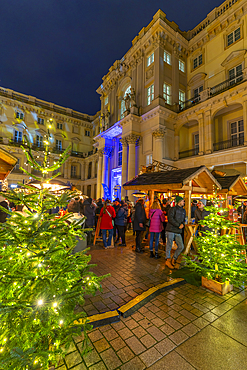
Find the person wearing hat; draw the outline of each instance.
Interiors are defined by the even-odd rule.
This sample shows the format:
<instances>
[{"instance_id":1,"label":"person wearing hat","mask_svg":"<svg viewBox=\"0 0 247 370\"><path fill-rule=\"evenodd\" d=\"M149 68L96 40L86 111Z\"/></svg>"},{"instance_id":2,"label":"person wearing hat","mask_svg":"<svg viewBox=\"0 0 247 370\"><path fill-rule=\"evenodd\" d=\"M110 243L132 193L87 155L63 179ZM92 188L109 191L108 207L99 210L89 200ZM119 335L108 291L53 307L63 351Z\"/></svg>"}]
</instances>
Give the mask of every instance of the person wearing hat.
<instances>
[{"instance_id":1,"label":"person wearing hat","mask_svg":"<svg viewBox=\"0 0 247 370\"><path fill-rule=\"evenodd\" d=\"M195 212L197 208L197 200L194 199L192 202L191 207L191 218L195 218Z\"/></svg>"},{"instance_id":2,"label":"person wearing hat","mask_svg":"<svg viewBox=\"0 0 247 370\"><path fill-rule=\"evenodd\" d=\"M210 212L205 210L205 207L207 203L207 200L205 199L200 199L198 202L198 206L195 212L195 223L198 224L200 220L201 221L207 216L211 213ZM208 230L211 230L206 226L205 226L200 223L198 230L199 231L203 233L204 232Z\"/></svg>"},{"instance_id":3,"label":"person wearing hat","mask_svg":"<svg viewBox=\"0 0 247 370\"><path fill-rule=\"evenodd\" d=\"M171 208L168 213L168 222L166 228L166 266L171 269L177 268L178 270L179 266L178 258L182 251L183 251L184 247L182 236L182 229L184 228L186 213L183 207L185 203L183 198L179 196L176 196L176 206ZM177 248L174 254L173 259L171 259L171 251L174 239L177 245Z\"/></svg>"}]
</instances>

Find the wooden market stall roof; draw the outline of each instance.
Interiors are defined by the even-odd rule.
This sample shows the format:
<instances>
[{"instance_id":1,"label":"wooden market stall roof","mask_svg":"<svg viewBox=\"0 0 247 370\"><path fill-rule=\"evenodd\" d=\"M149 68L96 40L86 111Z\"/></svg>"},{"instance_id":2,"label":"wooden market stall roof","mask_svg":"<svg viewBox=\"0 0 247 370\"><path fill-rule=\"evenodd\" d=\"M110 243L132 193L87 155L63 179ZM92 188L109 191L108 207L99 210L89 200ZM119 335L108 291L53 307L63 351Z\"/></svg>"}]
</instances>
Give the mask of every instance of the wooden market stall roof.
<instances>
[{"instance_id":1,"label":"wooden market stall roof","mask_svg":"<svg viewBox=\"0 0 247 370\"><path fill-rule=\"evenodd\" d=\"M5 149L0 148L0 180L5 180L16 164L18 160L18 159L9 153L4 150Z\"/></svg>"},{"instance_id":2,"label":"wooden market stall roof","mask_svg":"<svg viewBox=\"0 0 247 370\"><path fill-rule=\"evenodd\" d=\"M221 194L226 193L224 194L235 195L247 195L247 189L246 185L240 175L228 176L217 176L215 173L214 176L220 184L222 188L218 193Z\"/></svg>"},{"instance_id":3,"label":"wooden market stall roof","mask_svg":"<svg viewBox=\"0 0 247 370\"><path fill-rule=\"evenodd\" d=\"M193 193L213 193L215 186L221 190L221 185L217 180L205 166L196 167L183 169L166 171L145 173L139 175L133 179L127 182L123 185L124 189L129 190L142 190L146 191L150 190L162 192L166 191L181 192L191 191Z\"/></svg>"}]
</instances>

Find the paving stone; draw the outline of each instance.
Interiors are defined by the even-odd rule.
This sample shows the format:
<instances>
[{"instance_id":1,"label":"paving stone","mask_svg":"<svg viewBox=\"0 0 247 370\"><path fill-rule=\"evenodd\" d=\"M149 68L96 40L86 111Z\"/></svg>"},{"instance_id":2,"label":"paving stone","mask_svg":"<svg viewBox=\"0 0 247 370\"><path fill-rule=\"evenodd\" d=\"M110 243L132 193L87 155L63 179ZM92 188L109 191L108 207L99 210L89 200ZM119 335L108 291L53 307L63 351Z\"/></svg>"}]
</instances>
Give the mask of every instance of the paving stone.
<instances>
[{"instance_id":1,"label":"paving stone","mask_svg":"<svg viewBox=\"0 0 247 370\"><path fill-rule=\"evenodd\" d=\"M151 366L154 363L159 360L162 356L159 351L155 348L150 348L139 356L139 357L147 367Z\"/></svg>"},{"instance_id":2,"label":"paving stone","mask_svg":"<svg viewBox=\"0 0 247 370\"><path fill-rule=\"evenodd\" d=\"M112 324L111 325L114 329L118 331L126 327L124 323L122 322L124 321L120 321Z\"/></svg>"},{"instance_id":3,"label":"paving stone","mask_svg":"<svg viewBox=\"0 0 247 370\"><path fill-rule=\"evenodd\" d=\"M105 325L99 328L99 330L103 333L106 331L111 329L112 328L111 325Z\"/></svg>"},{"instance_id":4,"label":"paving stone","mask_svg":"<svg viewBox=\"0 0 247 370\"><path fill-rule=\"evenodd\" d=\"M94 364L100 361L101 360L97 352L95 351L97 350L93 350L83 356L83 358L87 366L88 367L89 367Z\"/></svg>"},{"instance_id":5,"label":"paving stone","mask_svg":"<svg viewBox=\"0 0 247 370\"><path fill-rule=\"evenodd\" d=\"M156 317L156 318L152 320L152 324L158 327L162 326L164 323L164 321L159 318Z\"/></svg>"},{"instance_id":6,"label":"paving stone","mask_svg":"<svg viewBox=\"0 0 247 370\"><path fill-rule=\"evenodd\" d=\"M195 325L192 323L191 323L187 325L182 328L182 331L185 333L190 337L196 334L199 330L199 328Z\"/></svg>"},{"instance_id":7,"label":"paving stone","mask_svg":"<svg viewBox=\"0 0 247 370\"><path fill-rule=\"evenodd\" d=\"M174 349L177 346L168 338L166 338L164 339L155 345L155 347L162 355L163 356L165 355Z\"/></svg>"},{"instance_id":8,"label":"paving stone","mask_svg":"<svg viewBox=\"0 0 247 370\"><path fill-rule=\"evenodd\" d=\"M165 322L176 330L180 329L183 325L181 324L176 320L171 317L169 317L163 321L165 321Z\"/></svg>"},{"instance_id":9,"label":"paving stone","mask_svg":"<svg viewBox=\"0 0 247 370\"><path fill-rule=\"evenodd\" d=\"M73 352L68 355L66 355L65 360L67 367L69 368L78 364L83 361L82 360L82 359L78 351L74 351L76 352Z\"/></svg>"},{"instance_id":10,"label":"paving stone","mask_svg":"<svg viewBox=\"0 0 247 370\"><path fill-rule=\"evenodd\" d=\"M198 317L187 310L184 309L180 311L180 314L184 316L188 319L191 320L191 321L196 319Z\"/></svg>"},{"instance_id":11,"label":"paving stone","mask_svg":"<svg viewBox=\"0 0 247 370\"><path fill-rule=\"evenodd\" d=\"M201 318L208 320L206 321L212 322L214 321L219 317L217 316L211 312L209 312L207 313L200 317L203 317Z\"/></svg>"},{"instance_id":12,"label":"paving stone","mask_svg":"<svg viewBox=\"0 0 247 370\"><path fill-rule=\"evenodd\" d=\"M147 312L144 314L145 318L149 319L147 320L151 320L157 317L156 316L156 315L150 311L148 312Z\"/></svg>"},{"instance_id":13,"label":"paving stone","mask_svg":"<svg viewBox=\"0 0 247 370\"><path fill-rule=\"evenodd\" d=\"M105 351L101 353L101 356L108 370L113 370L119 367L122 363L112 348L110 348Z\"/></svg>"},{"instance_id":14,"label":"paving stone","mask_svg":"<svg viewBox=\"0 0 247 370\"><path fill-rule=\"evenodd\" d=\"M170 326L171 325L166 324L164 325L161 327L160 326L160 330L162 330L166 335L170 335L171 334L176 330Z\"/></svg>"},{"instance_id":15,"label":"paving stone","mask_svg":"<svg viewBox=\"0 0 247 370\"><path fill-rule=\"evenodd\" d=\"M179 330L169 336L169 339L173 341L177 346L179 345L187 339L190 337L181 330Z\"/></svg>"},{"instance_id":16,"label":"paving stone","mask_svg":"<svg viewBox=\"0 0 247 370\"><path fill-rule=\"evenodd\" d=\"M153 326L149 328L148 327L147 332L150 334L158 341L159 341L165 338L166 336L161 330L154 326Z\"/></svg>"},{"instance_id":17,"label":"paving stone","mask_svg":"<svg viewBox=\"0 0 247 370\"><path fill-rule=\"evenodd\" d=\"M151 347L156 343L158 342L151 336L152 335L147 334L141 338L140 337L140 341L144 344L146 348L150 348Z\"/></svg>"},{"instance_id":18,"label":"paving stone","mask_svg":"<svg viewBox=\"0 0 247 370\"><path fill-rule=\"evenodd\" d=\"M126 326L131 330L139 326L139 325L135 320L134 321L132 317L131 319L126 322Z\"/></svg>"},{"instance_id":19,"label":"paving stone","mask_svg":"<svg viewBox=\"0 0 247 370\"><path fill-rule=\"evenodd\" d=\"M161 310L155 313L157 317L163 320L169 316L167 313Z\"/></svg>"},{"instance_id":20,"label":"paving stone","mask_svg":"<svg viewBox=\"0 0 247 370\"><path fill-rule=\"evenodd\" d=\"M118 333L124 340L132 336L132 332L126 327L118 331Z\"/></svg>"},{"instance_id":21,"label":"paving stone","mask_svg":"<svg viewBox=\"0 0 247 370\"><path fill-rule=\"evenodd\" d=\"M113 348L116 352L117 351L124 347L125 345L125 343L122 338L119 337L115 339L110 342L110 344Z\"/></svg>"},{"instance_id":22,"label":"paving stone","mask_svg":"<svg viewBox=\"0 0 247 370\"><path fill-rule=\"evenodd\" d=\"M131 316L134 320L139 321L142 319L144 319L144 316L138 311L136 312Z\"/></svg>"},{"instance_id":23,"label":"paving stone","mask_svg":"<svg viewBox=\"0 0 247 370\"><path fill-rule=\"evenodd\" d=\"M97 329L98 330L94 330L93 332L88 333L88 336L92 342L98 341L98 340L103 338L103 336L101 332Z\"/></svg>"},{"instance_id":24,"label":"paving stone","mask_svg":"<svg viewBox=\"0 0 247 370\"><path fill-rule=\"evenodd\" d=\"M126 343L135 354L137 355L144 351L145 351L146 348L143 345L135 336L131 336L133 337L127 339L126 342Z\"/></svg>"},{"instance_id":25,"label":"paving stone","mask_svg":"<svg viewBox=\"0 0 247 370\"><path fill-rule=\"evenodd\" d=\"M112 329L109 330L105 332L104 333L105 338L109 341L110 341L118 337L118 335L116 331L112 328Z\"/></svg>"},{"instance_id":26,"label":"paving stone","mask_svg":"<svg viewBox=\"0 0 247 370\"><path fill-rule=\"evenodd\" d=\"M129 347L126 346L124 347L120 350L117 353L118 356L123 363L124 363L130 360L135 356L131 350L130 351Z\"/></svg>"},{"instance_id":27,"label":"paving stone","mask_svg":"<svg viewBox=\"0 0 247 370\"><path fill-rule=\"evenodd\" d=\"M147 331L140 326L132 330L132 332L136 337L140 338L148 333L147 332Z\"/></svg>"},{"instance_id":28,"label":"paving stone","mask_svg":"<svg viewBox=\"0 0 247 370\"><path fill-rule=\"evenodd\" d=\"M98 352L101 352L105 350L110 347L109 343L107 342L105 338L102 339L96 342L94 342L94 345L95 347Z\"/></svg>"},{"instance_id":29,"label":"paving stone","mask_svg":"<svg viewBox=\"0 0 247 370\"><path fill-rule=\"evenodd\" d=\"M205 327L210 324L209 323L209 322L201 317L193 321L193 325L194 324L200 329L204 328Z\"/></svg>"},{"instance_id":30,"label":"paving stone","mask_svg":"<svg viewBox=\"0 0 247 370\"><path fill-rule=\"evenodd\" d=\"M152 324L151 323L150 321L145 318L145 319L139 321L139 324L145 329L149 328Z\"/></svg>"},{"instance_id":31,"label":"paving stone","mask_svg":"<svg viewBox=\"0 0 247 370\"><path fill-rule=\"evenodd\" d=\"M128 362L126 364L122 365L120 369L123 370L144 370L146 367L142 361L137 357L134 358Z\"/></svg>"},{"instance_id":32,"label":"paving stone","mask_svg":"<svg viewBox=\"0 0 247 370\"><path fill-rule=\"evenodd\" d=\"M186 325L191 322L191 321L186 318L185 317L181 315L182 316L180 316L175 319L183 325Z\"/></svg>"},{"instance_id":33,"label":"paving stone","mask_svg":"<svg viewBox=\"0 0 247 370\"><path fill-rule=\"evenodd\" d=\"M107 370L107 369L103 362L102 361L90 367L89 370Z\"/></svg>"},{"instance_id":34,"label":"paving stone","mask_svg":"<svg viewBox=\"0 0 247 370\"><path fill-rule=\"evenodd\" d=\"M80 363L80 364L72 368L72 370L87 370L88 368L82 363Z\"/></svg>"},{"instance_id":35,"label":"paving stone","mask_svg":"<svg viewBox=\"0 0 247 370\"><path fill-rule=\"evenodd\" d=\"M153 365L148 369L151 370L172 370L170 369L177 370L195 370L195 368L189 364L186 360L173 350L172 352L168 354Z\"/></svg>"}]
</instances>

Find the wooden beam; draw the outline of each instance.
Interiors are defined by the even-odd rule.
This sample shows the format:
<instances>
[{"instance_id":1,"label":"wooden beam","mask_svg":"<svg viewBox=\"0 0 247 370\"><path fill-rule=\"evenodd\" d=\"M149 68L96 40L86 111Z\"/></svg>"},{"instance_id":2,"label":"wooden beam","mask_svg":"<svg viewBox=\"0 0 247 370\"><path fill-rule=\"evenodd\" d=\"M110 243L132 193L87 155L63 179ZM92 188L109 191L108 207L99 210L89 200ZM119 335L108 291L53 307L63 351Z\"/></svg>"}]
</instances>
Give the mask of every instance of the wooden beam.
<instances>
[{"instance_id":1,"label":"wooden beam","mask_svg":"<svg viewBox=\"0 0 247 370\"><path fill-rule=\"evenodd\" d=\"M153 190L163 192L172 190L181 191L183 184L181 183L177 183L179 184L154 184L148 185L150 184L140 185L126 185L125 184L124 189L129 190L144 190L148 191L149 190Z\"/></svg>"}]
</instances>

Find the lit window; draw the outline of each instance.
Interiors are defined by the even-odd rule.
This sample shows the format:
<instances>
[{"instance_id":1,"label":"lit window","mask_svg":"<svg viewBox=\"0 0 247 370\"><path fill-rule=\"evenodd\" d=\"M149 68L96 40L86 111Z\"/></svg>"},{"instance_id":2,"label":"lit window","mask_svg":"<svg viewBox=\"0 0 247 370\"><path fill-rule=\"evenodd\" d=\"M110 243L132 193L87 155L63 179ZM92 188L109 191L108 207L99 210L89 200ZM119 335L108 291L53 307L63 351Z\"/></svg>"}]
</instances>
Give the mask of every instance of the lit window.
<instances>
[{"instance_id":1,"label":"lit window","mask_svg":"<svg viewBox=\"0 0 247 370\"><path fill-rule=\"evenodd\" d=\"M57 121L57 129L58 129L62 130L63 128L63 124L62 123L58 123Z\"/></svg>"},{"instance_id":2,"label":"lit window","mask_svg":"<svg viewBox=\"0 0 247 370\"><path fill-rule=\"evenodd\" d=\"M242 81L243 77L242 70L242 64L239 65L235 67L230 70L229 71L229 75L230 85L232 85L238 82Z\"/></svg>"},{"instance_id":3,"label":"lit window","mask_svg":"<svg viewBox=\"0 0 247 370\"><path fill-rule=\"evenodd\" d=\"M20 112L16 112L16 118L22 120L24 119L24 113Z\"/></svg>"},{"instance_id":4,"label":"lit window","mask_svg":"<svg viewBox=\"0 0 247 370\"><path fill-rule=\"evenodd\" d=\"M44 125L44 118L42 118L38 117L38 121L37 119L38 124Z\"/></svg>"},{"instance_id":5,"label":"lit window","mask_svg":"<svg viewBox=\"0 0 247 370\"><path fill-rule=\"evenodd\" d=\"M154 99L154 85L151 85L151 86L147 88L147 105L150 105L151 103Z\"/></svg>"},{"instance_id":6,"label":"lit window","mask_svg":"<svg viewBox=\"0 0 247 370\"><path fill-rule=\"evenodd\" d=\"M194 144L195 154L197 155L199 152L199 133L196 133L194 136Z\"/></svg>"},{"instance_id":7,"label":"lit window","mask_svg":"<svg viewBox=\"0 0 247 370\"><path fill-rule=\"evenodd\" d=\"M148 166L152 164L152 154L150 154L146 156L146 166Z\"/></svg>"},{"instance_id":8,"label":"lit window","mask_svg":"<svg viewBox=\"0 0 247 370\"><path fill-rule=\"evenodd\" d=\"M62 141L60 140L56 140L56 149L60 151L62 151Z\"/></svg>"},{"instance_id":9,"label":"lit window","mask_svg":"<svg viewBox=\"0 0 247 370\"><path fill-rule=\"evenodd\" d=\"M20 131L15 130L14 137L14 141L17 142L22 142L22 132Z\"/></svg>"},{"instance_id":10,"label":"lit window","mask_svg":"<svg viewBox=\"0 0 247 370\"><path fill-rule=\"evenodd\" d=\"M227 35L227 46L231 45L232 44L241 38L241 34L240 27L238 28L234 31Z\"/></svg>"},{"instance_id":11,"label":"lit window","mask_svg":"<svg viewBox=\"0 0 247 370\"><path fill-rule=\"evenodd\" d=\"M71 167L71 177L76 177L76 167L77 166L73 165Z\"/></svg>"},{"instance_id":12,"label":"lit window","mask_svg":"<svg viewBox=\"0 0 247 370\"><path fill-rule=\"evenodd\" d=\"M147 59L147 67L151 65L154 61L154 53L152 53Z\"/></svg>"},{"instance_id":13,"label":"lit window","mask_svg":"<svg viewBox=\"0 0 247 370\"><path fill-rule=\"evenodd\" d=\"M179 60L179 70L183 72L185 72L185 63L181 60Z\"/></svg>"},{"instance_id":14,"label":"lit window","mask_svg":"<svg viewBox=\"0 0 247 370\"><path fill-rule=\"evenodd\" d=\"M179 105L182 109L184 106L184 104L183 104L185 101L185 92L181 90L179 90Z\"/></svg>"},{"instance_id":15,"label":"lit window","mask_svg":"<svg viewBox=\"0 0 247 370\"><path fill-rule=\"evenodd\" d=\"M121 120L124 116L124 113L126 109L125 108L125 102L124 97L125 99L126 95L131 93L131 86L128 86L124 93L123 98L121 102L120 116Z\"/></svg>"},{"instance_id":16,"label":"lit window","mask_svg":"<svg viewBox=\"0 0 247 370\"><path fill-rule=\"evenodd\" d=\"M166 104L167 104L171 105L172 103L171 90L171 86L165 83L164 82L163 89L163 96L166 102Z\"/></svg>"},{"instance_id":17,"label":"lit window","mask_svg":"<svg viewBox=\"0 0 247 370\"><path fill-rule=\"evenodd\" d=\"M201 54L193 60L193 69L194 69L201 65L203 61L202 54Z\"/></svg>"},{"instance_id":18,"label":"lit window","mask_svg":"<svg viewBox=\"0 0 247 370\"><path fill-rule=\"evenodd\" d=\"M232 122L231 125L231 146L233 147L244 144L244 127L243 120L238 120L240 121Z\"/></svg>"},{"instance_id":19,"label":"lit window","mask_svg":"<svg viewBox=\"0 0 247 370\"><path fill-rule=\"evenodd\" d=\"M196 102L200 101L200 92L204 91L203 90L203 85L195 89L194 90L194 102Z\"/></svg>"},{"instance_id":20,"label":"lit window","mask_svg":"<svg viewBox=\"0 0 247 370\"><path fill-rule=\"evenodd\" d=\"M171 54L169 52L165 51L164 52L164 60L167 64L171 65Z\"/></svg>"},{"instance_id":21,"label":"lit window","mask_svg":"<svg viewBox=\"0 0 247 370\"><path fill-rule=\"evenodd\" d=\"M39 135L37 135L36 138L36 145L39 147L43 147L43 137Z\"/></svg>"},{"instance_id":22,"label":"lit window","mask_svg":"<svg viewBox=\"0 0 247 370\"><path fill-rule=\"evenodd\" d=\"M86 130L85 131L85 136L90 137L90 131Z\"/></svg>"},{"instance_id":23,"label":"lit window","mask_svg":"<svg viewBox=\"0 0 247 370\"><path fill-rule=\"evenodd\" d=\"M108 103L108 96L106 96L105 99L105 105L109 104Z\"/></svg>"},{"instance_id":24,"label":"lit window","mask_svg":"<svg viewBox=\"0 0 247 370\"><path fill-rule=\"evenodd\" d=\"M121 166L122 164L122 151L123 149L122 144L119 140L118 156L118 166Z\"/></svg>"}]
</instances>

